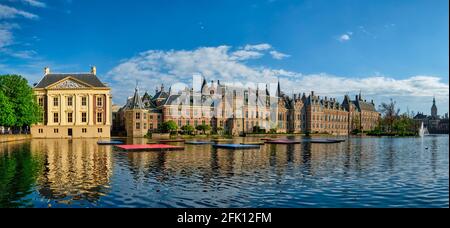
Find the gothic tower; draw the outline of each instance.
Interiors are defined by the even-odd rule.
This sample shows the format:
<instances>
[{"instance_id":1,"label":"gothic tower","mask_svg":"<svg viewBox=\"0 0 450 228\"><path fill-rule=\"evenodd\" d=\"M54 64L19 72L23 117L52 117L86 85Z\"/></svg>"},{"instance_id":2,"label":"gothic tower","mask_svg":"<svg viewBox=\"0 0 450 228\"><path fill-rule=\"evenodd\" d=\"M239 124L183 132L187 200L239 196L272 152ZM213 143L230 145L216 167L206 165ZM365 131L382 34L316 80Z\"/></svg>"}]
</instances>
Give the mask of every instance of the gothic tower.
<instances>
[{"instance_id":1,"label":"gothic tower","mask_svg":"<svg viewBox=\"0 0 450 228\"><path fill-rule=\"evenodd\" d=\"M435 97L433 97L433 104L431 108L431 114L432 118L437 118L437 109L435 99Z\"/></svg>"}]
</instances>

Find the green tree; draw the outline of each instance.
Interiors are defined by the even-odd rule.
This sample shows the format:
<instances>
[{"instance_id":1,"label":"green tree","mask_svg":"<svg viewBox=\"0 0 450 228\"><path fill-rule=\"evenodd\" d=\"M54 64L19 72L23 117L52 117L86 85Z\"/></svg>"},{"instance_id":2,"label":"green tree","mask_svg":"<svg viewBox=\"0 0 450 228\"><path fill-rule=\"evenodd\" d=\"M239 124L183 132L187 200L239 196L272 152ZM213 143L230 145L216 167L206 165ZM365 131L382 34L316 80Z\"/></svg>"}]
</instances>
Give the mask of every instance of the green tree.
<instances>
[{"instance_id":1,"label":"green tree","mask_svg":"<svg viewBox=\"0 0 450 228\"><path fill-rule=\"evenodd\" d=\"M401 115L393 122L393 129L396 133L400 135L404 135L411 134L414 130L414 122L406 113Z\"/></svg>"},{"instance_id":2,"label":"green tree","mask_svg":"<svg viewBox=\"0 0 450 228\"><path fill-rule=\"evenodd\" d=\"M211 130L211 127L209 125L203 124L202 125L198 125L196 128L196 130L204 132L202 133L205 134L207 133L205 132Z\"/></svg>"},{"instance_id":3,"label":"green tree","mask_svg":"<svg viewBox=\"0 0 450 228\"><path fill-rule=\"evenodd\" d=\"M172 120L168 120L170 121L167 121L161 124L159 127L160 132L165 133L171 133L177 130L178 128L177 124Z\"/></svg>"},{"instance_id":4,"label":"green tree","mask_svg":"<svg viewBox=\"0 0 450 228\"><path fill-rule=\"evenodd\" d=\"M5 96L2 90L0 90L0 126L3 126L10 127L15 125L15 117L14 113L13 106L9 101L8 97Z\"/></svg>"},{"instance_id":5,"label":"green tree","mask_svg":"<svg viewBox=\"0 0 450 228\"><path fill-rule=\"evenodd\" d=\"M382 122L386 125L387 129L388 132L392 132L393 128L393 124L397 117L398 117L400 111L401 110L396 108L396 102L391 99L390 98L390 103L385 103L383 102L380 106L380 110L383 116Z\"/></svg>"},{"instance_id":6,"label":"green tree","mask_svg":"<svg viewBox=\"0 0 450 228\"><path fill-rule=\"evenodd\" d=\"M22 128L22 127L31 125L40 121L42 110L36 102L32 89L28 84L26 79L19 75L0 75L0 89L6 97L8 97L9 101L12 105L15 117L15 121L14 126Z\"/></svg>"},{"instance_id":7,"label":"green tree","mask_svg":"<svg viewBox=\"0 0 450 228\"><path fill-rule=\"evenodd\" d=\"M195 130L193 126L189 125L185 125L181 127L181 131L182 130L184 134L193 134L191 133Z\"/></svg>"}]
</instances>

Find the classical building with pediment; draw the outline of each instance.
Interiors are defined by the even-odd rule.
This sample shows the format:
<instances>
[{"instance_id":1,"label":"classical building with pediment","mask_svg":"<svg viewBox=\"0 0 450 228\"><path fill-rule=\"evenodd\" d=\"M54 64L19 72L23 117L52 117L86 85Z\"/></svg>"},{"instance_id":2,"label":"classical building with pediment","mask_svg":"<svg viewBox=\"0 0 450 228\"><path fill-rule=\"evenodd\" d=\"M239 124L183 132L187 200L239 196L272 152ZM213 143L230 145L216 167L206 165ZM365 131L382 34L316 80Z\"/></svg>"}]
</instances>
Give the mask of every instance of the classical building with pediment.
<instances>
[{"instance_id":1,"label":"classical building with pediment","mask_svg":"<svg viewBox=\"0 0 450 228\"><path fill-rule=\"evenodd\" d=\"M43 114L41 122L31 127L31 133L34 138L109 138L112 119L111 109L112 103L111 89L99 80L96 74L96 68L92 67L90 73L51 73L49 68L45 68L45 74L41 81L34 86L33 90L38 103L43 108Z\"/></svg>"}]
</instances>

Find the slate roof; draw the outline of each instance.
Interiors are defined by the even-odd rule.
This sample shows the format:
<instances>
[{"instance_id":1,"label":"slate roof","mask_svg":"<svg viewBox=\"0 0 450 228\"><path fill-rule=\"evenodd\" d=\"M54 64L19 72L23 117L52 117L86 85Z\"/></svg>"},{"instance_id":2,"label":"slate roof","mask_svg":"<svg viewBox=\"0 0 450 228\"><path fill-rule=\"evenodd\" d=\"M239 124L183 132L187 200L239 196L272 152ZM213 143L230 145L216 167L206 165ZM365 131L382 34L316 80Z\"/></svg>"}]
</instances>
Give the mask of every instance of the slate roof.
<instances>
[{"instance_id":1,"label":"slate roof","mask_svg":"<svg viewBox=\"0 0 450 228\"><path fill-rule=\"evenodd\" d=\"M63 74L48 74L44 76L41 80L35 87L36 88L44 88L68 77L71 77L88 84L93 86L94 87L99 87L106 88L107 86L100 81L96 75L88 73L84 73L70 74L67 73Z\"/></svg>"},{"instance_id":2,"label":"slate roof","mask_svg":"<svg viewBox=\"0 0 450 228\"><path fill-rule=\"evenodd\" d=\"M360 100L358 101L357 101L355 105L357 106L360 111L371 111L376 112L376 108L375 107L372 103L366 102Z\"/></svg>"}]
</instances>

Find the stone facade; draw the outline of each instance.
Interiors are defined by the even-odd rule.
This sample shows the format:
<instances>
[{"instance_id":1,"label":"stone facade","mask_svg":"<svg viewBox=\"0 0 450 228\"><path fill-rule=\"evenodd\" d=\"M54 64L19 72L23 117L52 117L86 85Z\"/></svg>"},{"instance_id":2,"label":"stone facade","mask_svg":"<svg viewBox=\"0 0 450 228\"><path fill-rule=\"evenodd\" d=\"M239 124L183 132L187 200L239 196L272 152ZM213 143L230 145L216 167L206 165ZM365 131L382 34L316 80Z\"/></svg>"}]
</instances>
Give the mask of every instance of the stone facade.
<instances>
[{"instance_id":1,"label":"stone facade","mask_svg":"<svg viewBox=\"0 0 450 228\"><path fill-rule=\"evenodd\" d=\"M368 102L362 99L361 93L354 100L350 100L349 96L344 96L344 100L341 104L334 98L321 98L312 92L308 95L304 94L295 94L291 97L283 93L279 82L274 94L269 93L268 85L252 88L246 88L229 85L221 84L220 81L208 83L203 79L200 89L187 88L175 94L171 90L165 91L163 86L155 92L155 96L151 97L147 92L141 97L137 88L134 95L128 98L126 105L119 110L117 115L120 121L120 128L129 136L144 136L148 131L157 133L159 124L173 119L180 129L184 125L198 126L204 124L211 126L214 133L220 131L233 135L241 135L254 132L257 128L267 131L275 131L281 133L325 133L335 135L347 135L354 130L366 131L373 130L379 123L380 113L376 111L374 101ZM139 113L140 120L139 129L136 128L137 118L135 113Z\"/></svg>"},{"instance_id":2,"label":"stone facade","mask_svg":"<svg viewBox=\"0 0 450 228\"><path fill-rule=\"evenodd\" d=\"M42 121L36 124L31 127L31 133L34 138L109 138L112 119L112 114L111 109L112 99L109 87L105 86L97 77L95 67L92 68L90 73L64 74L52 74L48 68L45 68L45 74L42 80L34 86L33 90L38 103L43 109Z\"/></svg>"}]
</instances>

